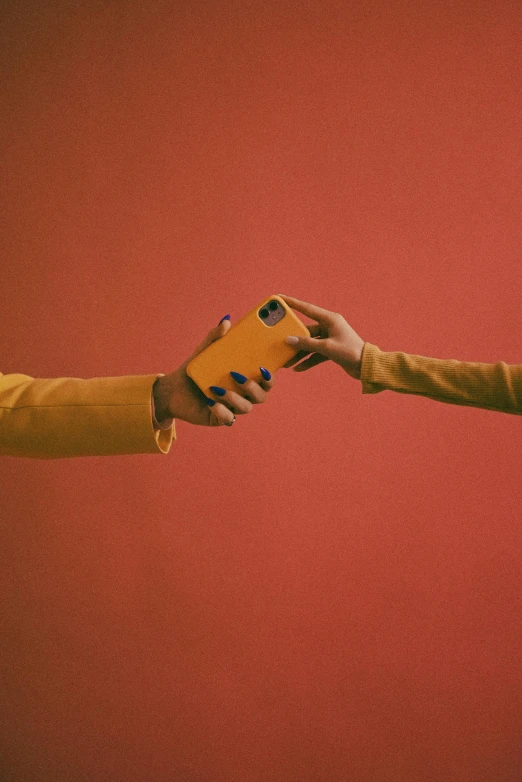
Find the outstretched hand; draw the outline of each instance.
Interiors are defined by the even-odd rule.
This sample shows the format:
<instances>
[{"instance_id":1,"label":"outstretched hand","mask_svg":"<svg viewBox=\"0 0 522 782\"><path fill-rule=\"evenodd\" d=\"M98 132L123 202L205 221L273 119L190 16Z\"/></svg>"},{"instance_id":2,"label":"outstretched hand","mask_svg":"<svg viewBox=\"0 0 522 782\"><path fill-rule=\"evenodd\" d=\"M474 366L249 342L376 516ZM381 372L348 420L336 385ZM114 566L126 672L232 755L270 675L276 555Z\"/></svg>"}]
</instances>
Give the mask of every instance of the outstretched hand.
<instances>
[{"instance_id":1,"label":"outstretched hand","mask_svg":"<svg viewBox=\"0 0 522 782\"><path fill-rule=\"evenodd\" d=\"M331 360L338 364L353 378L360 379L361 375L361 364L364 341L354 330L340 313L332 312L309 303L282 294L278 294L290 307L319 322L307 327L310 333L310 337L297 337L297 341L291 342L300 351L283 366L287 368L294 366L294 371L305 371L323 362ZM304 361L300 361L307 356L310 356Z\"/></svg>"},{"instance_id":2,"label":"outstretched hand","mask_svg":"<svg viewBox=\"0 0 522 782\"><path fill-rule=\"evenodd\" d=\"M212 343L225 336L231 327L231 321L225 318L214 328L209 331L207 335L194 351L176 370L158 379L154 385L154 396L157 419L173 417L195 425L206 426L220 426L232 423L234 415L242 415L251 412L253 405L265 402L268 392L273 388L274 379L266 380L262 378L259 382L248 380L242 384L236 381L237 392L228 390L216 400L214 405L209 406L209 400L192 379L186 374L186 368L191 360ZM237 371L236 367L230 367L228 371Z\"/></svg>"}]
</instances>

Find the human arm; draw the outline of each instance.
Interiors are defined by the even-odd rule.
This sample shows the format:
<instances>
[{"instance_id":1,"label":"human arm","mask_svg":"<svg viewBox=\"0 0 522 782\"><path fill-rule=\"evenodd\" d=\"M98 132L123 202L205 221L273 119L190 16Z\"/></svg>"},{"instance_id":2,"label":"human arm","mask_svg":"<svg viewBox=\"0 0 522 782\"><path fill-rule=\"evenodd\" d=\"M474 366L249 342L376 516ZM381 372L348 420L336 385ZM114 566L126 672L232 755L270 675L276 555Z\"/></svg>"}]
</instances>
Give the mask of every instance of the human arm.
<instances>
[{"instance_id":1,"label":"human arm","mask_svg":"<svg viewBox=\"0 0 522 782\"><path fill-rule=\"evenodd\" d=\"M182 420L195 425L220 426L228 424L235 416L250 413L254 405L264 402L273 385L273 379L250 380L237 386L237 392L228 390L217 401L207 398L186 374L187 363L210 344L225 335L232 325L225 317L205 338L186 361L171 373L83 379L70 377L49 379L34 378L23 374L0 375L0 454L44 459L65 458L81 456L116 455L136 453L168 453L176 436L175 419Z\"/></svg>"},{"instance_id":2,"label":"human arm","mask_svg":"<svg viewBox=\"0 0 522 782\"><path fill-rule=\"evenodd\" d=\"M153 431L151 405L151 390L158 374L84 379L70 377L49 379L34 378L23 374L0 375L0 455L5 455L44 459L67 458L81 456L116 455L139 453L168 453L176 434L175 424L166 430Z\"/></svg>"},{"instance_id":3,"label":"human arm","mask_svg":"<svg viewBox=\"0 0 522 782\"><path fill-rule=\"evenodd\" d=\"M366 342L362 353L361 372L362 394L376 393L388 389L401 393L421 395L445 403L476 407L506 413L522 415L522 365L509 365L502 361L492 364L432 358L401 352L383 352L376 345Z\"/></svg>"},{"instance_id":4,"label":"human arm","mask_svg":"<svg viewBox=\"0 0 522 782\"><path fill-rule=\"evenodd\" d=\"M377 346L363 340L346 321L342 315L280 294L288 305L319 322L309 327L310 338L300 338L296 345L300 350L285 366L294 366L294 371L304 371L327 360L332 360L340 365L353 378L361 380L363 394L377 393L387 389L401 393L421 395L441 402L482 408L507 413L522 415L522 365L509 365L501 361L494 364L431 358L400 352L383 352Z\"/></svg>"}]
</instances>

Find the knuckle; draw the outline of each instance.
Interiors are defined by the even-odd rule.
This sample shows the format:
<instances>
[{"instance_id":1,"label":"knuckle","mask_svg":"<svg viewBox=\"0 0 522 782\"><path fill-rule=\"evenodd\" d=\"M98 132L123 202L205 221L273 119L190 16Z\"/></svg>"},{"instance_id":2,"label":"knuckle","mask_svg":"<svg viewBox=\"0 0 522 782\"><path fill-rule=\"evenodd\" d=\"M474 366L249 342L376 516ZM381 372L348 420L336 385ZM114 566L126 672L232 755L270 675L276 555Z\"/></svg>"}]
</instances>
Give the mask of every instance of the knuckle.
<instances>
[{"instance_id":1,"label":"knuckle","mask_svg":"<svg viewBox=\"0 0 522 782\"><path fill-rule=\"evenodd\" d=\"M258 388L260 389L253 390L249 397L249 401L253 404L258 404L263 403L266 397L266 392L262 388Z\"/></svg>"},{"instance_id":2,"label":"knuckle","mask_svg":"<svg viewBox=\"0 0 522 782\"><path fill-rule=\"evenodd\" d=\"M258 404L263 402L266 396L266 392L264 389L270 382L263 379L263 385L256 383L253 381L250 382L245 389L248 396L249 401L254 404Z\"/></svg>"},{"instance_id":3,"label":"knuckle","mask_svg":"<svg viewBox=\"0 0 522 782\"><path fill-rule=\"evenodd\" d=\"M239 414L244 414L250 412L252 408L252 402L245 397L237 393L233 392L230 396L231 397L228 402L230 408L234 413Z\"/></svg>"},{"instance_id":4,"label":"knuckle","mask_svg":"<svg viewBox=\"0 0 522 782\"><path fill-rule=\"evenodd\" d=\"M215 405L212 411L217 421L217 425L222 425L222 424L226 418L228 408L224 404L220 403Z\"/></svg>"}]
</instances>

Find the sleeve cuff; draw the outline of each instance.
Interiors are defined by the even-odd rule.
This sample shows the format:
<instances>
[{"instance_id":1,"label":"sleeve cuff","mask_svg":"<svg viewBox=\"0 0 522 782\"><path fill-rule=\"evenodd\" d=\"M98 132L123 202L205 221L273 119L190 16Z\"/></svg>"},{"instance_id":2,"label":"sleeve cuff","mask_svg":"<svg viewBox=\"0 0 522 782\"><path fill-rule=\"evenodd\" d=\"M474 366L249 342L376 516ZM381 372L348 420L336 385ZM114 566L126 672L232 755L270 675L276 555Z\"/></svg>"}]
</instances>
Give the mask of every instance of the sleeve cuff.
<instances>
[{"instance_id":1,"label":"sleeve cuff","mask_svg":"<svg viewBox=\"0 0 522 782\"><path fill-rule=\"evenodd\" d=\"M362 394L373 394L384 390L383 386L375 381L375 366L377 357L381 352L378 347L368 342L364 342L361 360L361 374Z\"/></svg>"}]
</instances>

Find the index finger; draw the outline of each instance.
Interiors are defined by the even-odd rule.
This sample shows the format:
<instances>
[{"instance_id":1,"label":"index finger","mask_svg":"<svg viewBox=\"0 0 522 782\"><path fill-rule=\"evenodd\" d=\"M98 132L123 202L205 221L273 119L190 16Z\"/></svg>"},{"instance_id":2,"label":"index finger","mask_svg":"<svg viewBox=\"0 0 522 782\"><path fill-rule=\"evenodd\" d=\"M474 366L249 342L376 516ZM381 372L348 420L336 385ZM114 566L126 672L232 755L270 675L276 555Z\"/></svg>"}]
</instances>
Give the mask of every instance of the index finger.
<instances>
[{"instance_id":1,"label":"index finger","mask_svg":"<svg viewBox=\"0 0 522 782\"><path fill-rule=\"evenodd\" d=\"M324 325L331 325L334 321L337 313L335 313L306 302L281 294L276 294L279 296L292 308L313 319Z\"/></svg>"}]
</instances>

